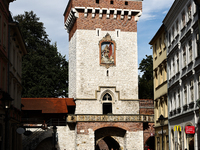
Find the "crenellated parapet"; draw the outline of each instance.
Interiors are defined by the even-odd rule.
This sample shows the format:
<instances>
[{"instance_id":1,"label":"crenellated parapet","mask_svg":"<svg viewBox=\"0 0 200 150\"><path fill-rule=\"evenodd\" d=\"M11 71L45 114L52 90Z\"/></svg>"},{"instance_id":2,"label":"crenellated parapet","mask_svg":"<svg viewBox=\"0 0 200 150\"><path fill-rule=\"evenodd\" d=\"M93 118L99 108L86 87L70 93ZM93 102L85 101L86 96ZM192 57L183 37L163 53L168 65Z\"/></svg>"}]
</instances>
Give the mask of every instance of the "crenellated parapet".
<instances>
[{"instance_id":1,"label":"crenellated parapet","mask_svg":"<svg viewBox=\"0 0 200 150\"><path fill-rule=\"evenodd\" d=\"M85 17L83 18L92 17L88 19L113 19L126 20L131 21L132 17L136 23L138 21L140 16L142 15L142 11L140 10L128 9L124 9L106 8L102 8L84 7L74 7L76 8L71 8L71 10L69 13L67 18L65 22L65 28L69 33L72 27L75 22L76 19L79 18L80 15L78 14L81 14Z\"/></svg>"}]
</instances>

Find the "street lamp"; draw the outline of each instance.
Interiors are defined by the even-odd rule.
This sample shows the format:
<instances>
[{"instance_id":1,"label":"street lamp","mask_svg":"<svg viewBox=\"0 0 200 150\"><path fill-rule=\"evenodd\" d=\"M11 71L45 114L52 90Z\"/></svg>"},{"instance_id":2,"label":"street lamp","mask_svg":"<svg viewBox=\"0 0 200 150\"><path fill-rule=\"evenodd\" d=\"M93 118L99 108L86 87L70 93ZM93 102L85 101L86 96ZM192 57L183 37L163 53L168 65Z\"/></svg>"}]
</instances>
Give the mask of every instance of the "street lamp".
<instances>
[{"instance_id":1,"label":"street lamp","mask_svg":"<svg viewBox=\"0 0 200 150\"><path fill-rule=\"evenodd\" d=\"M3 105L3 107L5 111L5 150L9 150L9 144L10 146L9 141L9 133L10 135L9 130L9 112L11 104L11 102L15 99L12 99L8 93L1 90L0 91L0 99Z\"/></svg>"},{"instance_id":2,"label":"street lamp","mask_svg":"<svg viewBox=\"0 0 200 150\"><path fill-rule=\"evenodd\" d=\"M54 150L56 150L56 145L55 147L56 143L56 137L57 127L55 126L53 126L53 140L54 146Z\"/></svg>"},{"instance_id":3,"label":"street lamp","mask_svg":"<svg viewBox=\"0 0 200 150\"><path fill-rule=\"evenodd\" d=\"M5 110L8 110L10 108L11 104L11 102L15 99L12 99L8 93L3 91L0 91L0 96L1 94L0 98L1 97L0 101L1 99L3 106Z\"/></svg>"},{"instance_id":4,"label":"street lamp","mask_svg":"<svg viewBox=\"0 0 200 150\"><path fill-rule=\"evenodd\" d=\"M159 121L162 128L162 150L163 150L163 129L165 118L162 114L161 114L159 118L158 117L158 121Z\"/></svg>"}]
</instances>

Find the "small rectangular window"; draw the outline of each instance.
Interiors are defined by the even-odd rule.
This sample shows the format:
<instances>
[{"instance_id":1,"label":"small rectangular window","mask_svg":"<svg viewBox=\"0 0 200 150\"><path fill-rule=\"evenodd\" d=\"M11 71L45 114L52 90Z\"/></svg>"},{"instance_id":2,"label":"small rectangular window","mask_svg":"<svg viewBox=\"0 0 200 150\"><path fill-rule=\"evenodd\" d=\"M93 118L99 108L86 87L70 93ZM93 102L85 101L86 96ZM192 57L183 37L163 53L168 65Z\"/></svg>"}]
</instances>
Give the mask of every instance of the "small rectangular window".
<instances>
[{"instance_id":1,"label":"small rectangular window","mask_svg":"<svg viewBox=\"0 0 200 150\"><path fill-rule=\"evenodd\" d=\"M105 115L111 113L112 113L112 103L103 103L103 114Z\"/></svg>"},{"instance_id":2,"label":"small rectangular window","mask_svg":"<svg viewBox=\"0 0 200 150\"><path fill-rule=\"evenodd\" d=\"M182 26L183 28L186 24L185 16L185 12L183 12L182 15Z\"/></svg>"},{"instance_id":3,"label":"small rectangular window","mask_svg":"<svg viewBox=\"0 0 200 150\"><path fill-rule=\"evenodd\" d=\"M114 4L113 0L111 0L110 3L110 4Z\"/></svg>"},{"instance_id":4,"label":"small rectangular window","mask_svg":"<svg viewBox=\"0 0 200 150\"><path fill-rule=\"evenodd\" d=\"M96 3L99 4L99 0L96 0Z\"/></svg>"},{"instance_id":5,"label":"small rectangular window","mask_svg":"<svg viewBox=\"0 0 200 150\"><path fill-rule=\"evenodd\" d=\"M188 5L188 11L187 9L188 13L187 11L188 16L188 20L191 19L191 4Z\"/></svg>"},{"instance_id":6,"label":"small rectangular window","mask_svg":"<svg viewBox=\"0 0 200 150\"><path fill-rule=\"evenodd\" d=\"M184 94L185 104L187 104L187 87L185 83L184 88Z\"/></svg>"},{"instance_id":7,"label":"small rectangular window","mask_svg":"<svg viewBox=\"0 0 200 150\"><path fill-rule=\"evenodd\" d=\"M125 1L125 5L128 5L128 3L129 2Z\"/></svg>"}]
</instances>

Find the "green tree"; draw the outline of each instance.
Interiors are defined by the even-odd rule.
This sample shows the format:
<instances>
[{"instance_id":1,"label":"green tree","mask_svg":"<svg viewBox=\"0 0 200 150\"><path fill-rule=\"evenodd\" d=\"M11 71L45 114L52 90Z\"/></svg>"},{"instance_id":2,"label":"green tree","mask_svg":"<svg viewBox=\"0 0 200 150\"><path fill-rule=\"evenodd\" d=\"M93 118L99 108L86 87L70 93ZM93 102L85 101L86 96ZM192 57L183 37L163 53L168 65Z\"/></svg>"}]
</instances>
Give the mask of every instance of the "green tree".
<instances>
[{"instance_id":1,"label":"green tree","mask_svg":"<svg viewBox=\"0 0 200 150\"><path fill-rule=\"evenodd\" d=\"M22 68L22 87L23 85L22 97L68 97L68 63L66 60L65 56L63 56L57 51L57 47L56 43L52 44L48 37L42 22L39 22L39 18L32 12L26 12L23 14L18 15L14 17L14 20L19 23L19 26L25 42L28 54L23 57Z\"/></svg>"},{"instance_id":2,"label":"green tree","mask_svg":"<svg viewBox=\"0 0 200 150\"><path fill-rule=\"evenodd\" d=\"M152 55L146 55L146 58L143 59L139 65L139 68L138 69L143 73L141 77L140 76L138 77L139 85L139 99L152 99L154 98L153 91L153 60Z\"/></svg>"}]
</instances>

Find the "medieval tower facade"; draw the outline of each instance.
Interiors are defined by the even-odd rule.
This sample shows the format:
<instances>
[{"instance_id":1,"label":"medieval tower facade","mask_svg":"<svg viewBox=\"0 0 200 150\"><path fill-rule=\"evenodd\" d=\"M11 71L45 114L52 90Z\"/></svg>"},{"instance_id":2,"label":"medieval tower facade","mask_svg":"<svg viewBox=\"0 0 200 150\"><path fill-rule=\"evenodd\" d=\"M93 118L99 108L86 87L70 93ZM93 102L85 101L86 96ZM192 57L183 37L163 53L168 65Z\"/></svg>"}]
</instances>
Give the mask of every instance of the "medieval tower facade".
<instances>
[{"instance_id":1,"label":"medieval tower facade","mask_svg":"<svg viewBox=\"0 0 200 150\"><path fill-rule=\"evenodd\" d=\"M67 120L68 124L66 128L62 131L67 137L63 143L68 146L67 150L100 150L104 149L125 150L140 150L144 149L143 140L143 122L153 120L152 116L144 115L140 114L138 95L138 81L137 36L137 22L142 12L142 0L70 0L64 13L65 21L65 27L69 34L69 97L75 99L76 107L75 114L68 116Z\"/></svg>"}]
</instances>

